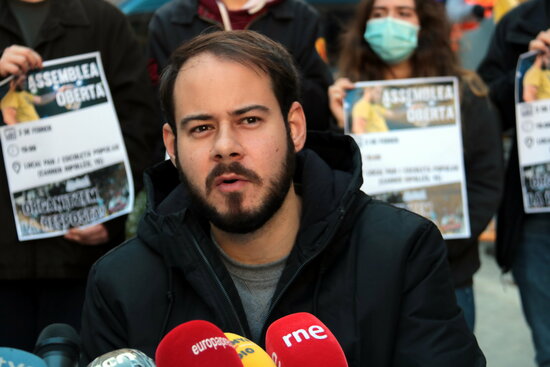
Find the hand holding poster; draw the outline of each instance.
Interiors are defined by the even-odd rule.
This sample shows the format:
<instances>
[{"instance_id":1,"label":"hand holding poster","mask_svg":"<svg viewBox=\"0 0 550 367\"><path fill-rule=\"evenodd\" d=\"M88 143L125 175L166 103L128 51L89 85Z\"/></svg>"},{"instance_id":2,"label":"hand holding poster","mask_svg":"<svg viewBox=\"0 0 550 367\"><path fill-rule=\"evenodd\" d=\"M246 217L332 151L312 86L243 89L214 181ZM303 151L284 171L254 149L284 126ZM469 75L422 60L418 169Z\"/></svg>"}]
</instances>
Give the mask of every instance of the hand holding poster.
<instances>
[{"instance_id":1,"label":"hand holding poster","mask_svg":"<svg viewBox=\"0 0 550 367\"><path fill-rule=\"evenodd\" d=\"M550 212L550 78L550 61L547 56L533 52L529 52L520 56L517 67L516 88L516 125L519 160L519 166L522 188L524 209L526 213Z\"/></svg>"},{"instance_id":2,"label":"hand holding poster","mask_svg":"<svg viewBox=\"0 0 550 367\"><path fill-rule=\"evenodd\" d=\"M374 197L408 209L432 220L438 227L446 239L470 237L470 230L463 158L457 79L453 77L436 78L408 79L356 83L356 88L347 92L344 104L346 131L354 137L362 152L364 182L362 190Z\"/></svg>"},{"instance_id":3,"label":"hand holding poster","mask_svg":"<svg viewBox=\"0 0 550 367\"><path fill-rule=\"evenodd\" d=\"M0 128L3 156L17 229L20 241L63 235L70 228L97 224L132 211L134 194L127 155L98 52L44 62L44 69L21 76L14 77L6 83L4 93L0 90L0 104L5 125Z\"/></svg>"}]
</instances>

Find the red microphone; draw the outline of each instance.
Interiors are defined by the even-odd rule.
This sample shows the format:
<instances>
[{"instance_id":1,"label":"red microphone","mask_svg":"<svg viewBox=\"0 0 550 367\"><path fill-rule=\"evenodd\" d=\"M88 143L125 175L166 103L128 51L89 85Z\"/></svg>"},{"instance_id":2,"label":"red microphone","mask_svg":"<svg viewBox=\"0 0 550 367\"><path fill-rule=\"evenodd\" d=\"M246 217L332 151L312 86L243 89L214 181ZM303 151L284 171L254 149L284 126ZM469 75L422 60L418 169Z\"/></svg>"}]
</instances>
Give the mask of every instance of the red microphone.
<instances>
[{"instance_id":1,"label":"red microphone","mask_svg":"<svg viewBox=\"0 0 550 367\"><path fill-rule=\"evenodd\" d=\"M195 320L181 324L166 334L159 344L155 355L156 367L198 367L211 366L244 367L231 341L224 335L223 331L213 324L209 322L201 320Z\"/></svg>"},{"instance_id":2,"label":"red microphone","mask_svg":"<svg viewBox=\"0 0 550 367\"><path fill-rule=\"evenodd\" d=\"M306 367L310 366L321 367L348 367L344 352L335 337L327 327L317 318L311 314L307 313L295 313L279 319L270 325L266 334L266 350L278 367Z\"/></svg>"}]
</instances>

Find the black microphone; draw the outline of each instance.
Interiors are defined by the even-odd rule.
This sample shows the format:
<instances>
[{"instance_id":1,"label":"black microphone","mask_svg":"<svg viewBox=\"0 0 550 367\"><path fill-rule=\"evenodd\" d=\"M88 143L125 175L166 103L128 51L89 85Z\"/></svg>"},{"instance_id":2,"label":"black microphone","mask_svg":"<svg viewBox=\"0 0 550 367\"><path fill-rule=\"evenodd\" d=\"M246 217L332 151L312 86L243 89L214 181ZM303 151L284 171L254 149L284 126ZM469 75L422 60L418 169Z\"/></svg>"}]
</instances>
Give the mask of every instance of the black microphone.
<instances>
[{"instance_id":1,"label":"black microphone","mask_svg":"<svg viewBox=\"0 0 550 367\"><path fill-rule=\"evenodd\" d=\"M124 348L112 351L99 356L89 363L87 367L156 367L155 362L149 357L141 351L133 349Z\"/></svg>"},{"instance_id":2,"label":"black microphone","mask_svg":"<svg viewBox=\"0 0 550 367\"><path fill-rule=\"evenodd\" d=\"M78 334L72 326L65 324L58 323L49 325L43 329L39 336L35 346L34 353L46 362L47 367L78 367L80 347L80 339Z\"/></svg>"}]
</instances>

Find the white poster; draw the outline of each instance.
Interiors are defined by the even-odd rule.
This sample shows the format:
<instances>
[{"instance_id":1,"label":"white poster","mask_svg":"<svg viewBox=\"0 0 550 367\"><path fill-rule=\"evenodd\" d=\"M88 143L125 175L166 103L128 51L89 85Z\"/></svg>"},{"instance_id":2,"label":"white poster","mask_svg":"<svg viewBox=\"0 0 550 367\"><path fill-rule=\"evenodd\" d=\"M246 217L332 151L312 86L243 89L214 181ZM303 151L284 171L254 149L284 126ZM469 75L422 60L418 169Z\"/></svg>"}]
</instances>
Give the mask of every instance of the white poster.
<instances>
[{"instance_id":1,"label":"white poster","mask_svg":"<svg viewBox=\"0 0 550 367\"><path fill-rule=\"evenodd\" d=\"M68 229L100 223L130 212L133 207L133 185L129 163L118 121L102 66L99 53L91 53L44 62L44 68L6 81L0 90L0 104L3 122L0 131L2 150L19 240L21 241L63 235Z\"/></svg>"},{"instance_id":2,"label":"white poster","mask_svg":"<svg viewBox=\"0 0 550 367\"><path fill-rule=\"evenodd\" d=\"M550 58L533 52L522 54L518 62L516 82L516 122L517 140L524 209L526 213L550 212Z\"/></svg>"},{"instance_id":3,"label":"white poster","mask_svg":"<svg viewBox=\"0 0 550 367\"><path fill-rule=\"evenodd\" d=\"M458 85L457 79L452 77L441 77L355 83L355 89L347 92L344 104L346 129L356 140L362 152L364 182L362 190L374 197L415 212L433 221L441 231L445 239L466 238L470 237L470 229L464 169Z\"/></svg>"}]
</instances>

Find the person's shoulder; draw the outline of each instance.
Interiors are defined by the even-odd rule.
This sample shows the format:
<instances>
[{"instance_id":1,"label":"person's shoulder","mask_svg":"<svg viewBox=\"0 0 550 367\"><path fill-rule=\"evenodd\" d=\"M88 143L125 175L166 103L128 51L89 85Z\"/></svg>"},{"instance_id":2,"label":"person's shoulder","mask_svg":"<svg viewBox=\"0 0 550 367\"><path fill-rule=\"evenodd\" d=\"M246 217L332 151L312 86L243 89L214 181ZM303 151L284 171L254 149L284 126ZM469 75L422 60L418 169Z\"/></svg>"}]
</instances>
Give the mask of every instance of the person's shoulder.
<instances>
[{"instance_id":1,"label":"person's shoulder","mask_svg":"<svg viewBox=\"0 0 550 367\"><path fill-rule=\"evenodd\" d=\"M527 1L520 4L509 11L500 19L496 26L499 31L513 29L522 28L522 23L529 19L530 25L528 26L535 26L535 23L539 23L545 16L545 7L550 5L545 4L545 0L534 0L530 1Z\"/></svg>"},{"instance_id":2,"label":"person's shoulder","mask_svg":"<svg viewBox=\"0 0 550 367\"><path fill-rule=\"evenodd\" d=\"M105 0L71 0L73 1L77 1L81 3L87 13L94 12L114 14L118 16L125 16L123 12L118 8L114 5L110 3Z\"/></svg>"},{"instance_id":3,"label":"person's shoulder","mask_svg":"<svg viewBox=\"0 0 550 367\"><path fill-rule=\"evenodd\" d=\"M0 99L0 102L2 106L2 108L8 107L8 105L10 105L16 102L17 96L17 92L10 90Z\"/></svg>"},{"instance_id":4,"label":"person's shoulder","mask_svg":"<svg viewBox=\"0 0 550 367\"><path fill-rule=\"evenodd\" d=\"M426 218L406 209L397 207L391 204L377 200L371 200L363 209L354 225L351 236L352 240L351 245L357 252L357 258L372 264L384 264L388 272L402 273L406 271L403 265L411 261L421 266L418 260L425 264L426 259L442 259L446 257L446 248L445 243L439 230L434 223Z\"/></svg>"},{"instance_id":5,"label":"person's shoulder","mask_svg":"<svg viewBox=\"0 0 550 367\"><path fill-rule=\"evenodd\" d=\"M105 0L70 0L75 2L74 6L80 6L93 27L105 29L109 27L124 25L128 22L126 16L119 8Z\"/></svg>"},{"instance_id":6,"label":"person's shoulder","mask_svg":"<svg viewBox=\"0 0 550 367\"><path fill-rule=\"evenodd\" d=\"M421 237L430 234L440 237L439 231L433 222L422 216L403 208L398 207L383 201L372 199L363 209L358 220L355 224L355 230L359 231L365 238L380 239L383 243L406 244L413 244Z\"/></svg>"},{"instance_id":7,"label":"person's shoulder","mask_svg":"<svg viewBox=\"0 0 550 367\"><path fill-rule=\"evenodd\" d=\"M186 18L191 17L197 13L198 9L198 0L172 0L163 5L157 9L154 13L154 18L172 19L174 17L178 18L182 17Z\"/></svg>"},{"instance_id":8,"label":"person's shoulder","mask_svg":"<svg viewBox=\"0 0 550 367\"><path fill-rule=\"evenodd\" d=\"M371 252L378 253L380 249L391 249L391 253L409 253L418 246L423 247L425 251L431 251L435 249L438 251L444 251L444 244L443 239L439 230L433 222L422 216L403 208L400 208L383 201L371 199L363 208L358 215L353 227L353 231L360 240L358 245Z\"/></svg>"},{"instance_id":9,"label":"person's shoulder","mask_svg":"<svg viewBox=\"0 0 550 367\"><path fill-rule=\"evenodd\" d=\"M128 282L135 282L141 279L145 281L152 273L156 273L159 267L162 267L163 261L160 255L154 251L142 241L138 238L134 237L117 246L98 259L93 266L91 270L93 281L103 283L116 283L122 286Z\"/></svg>"}]
</instances>

